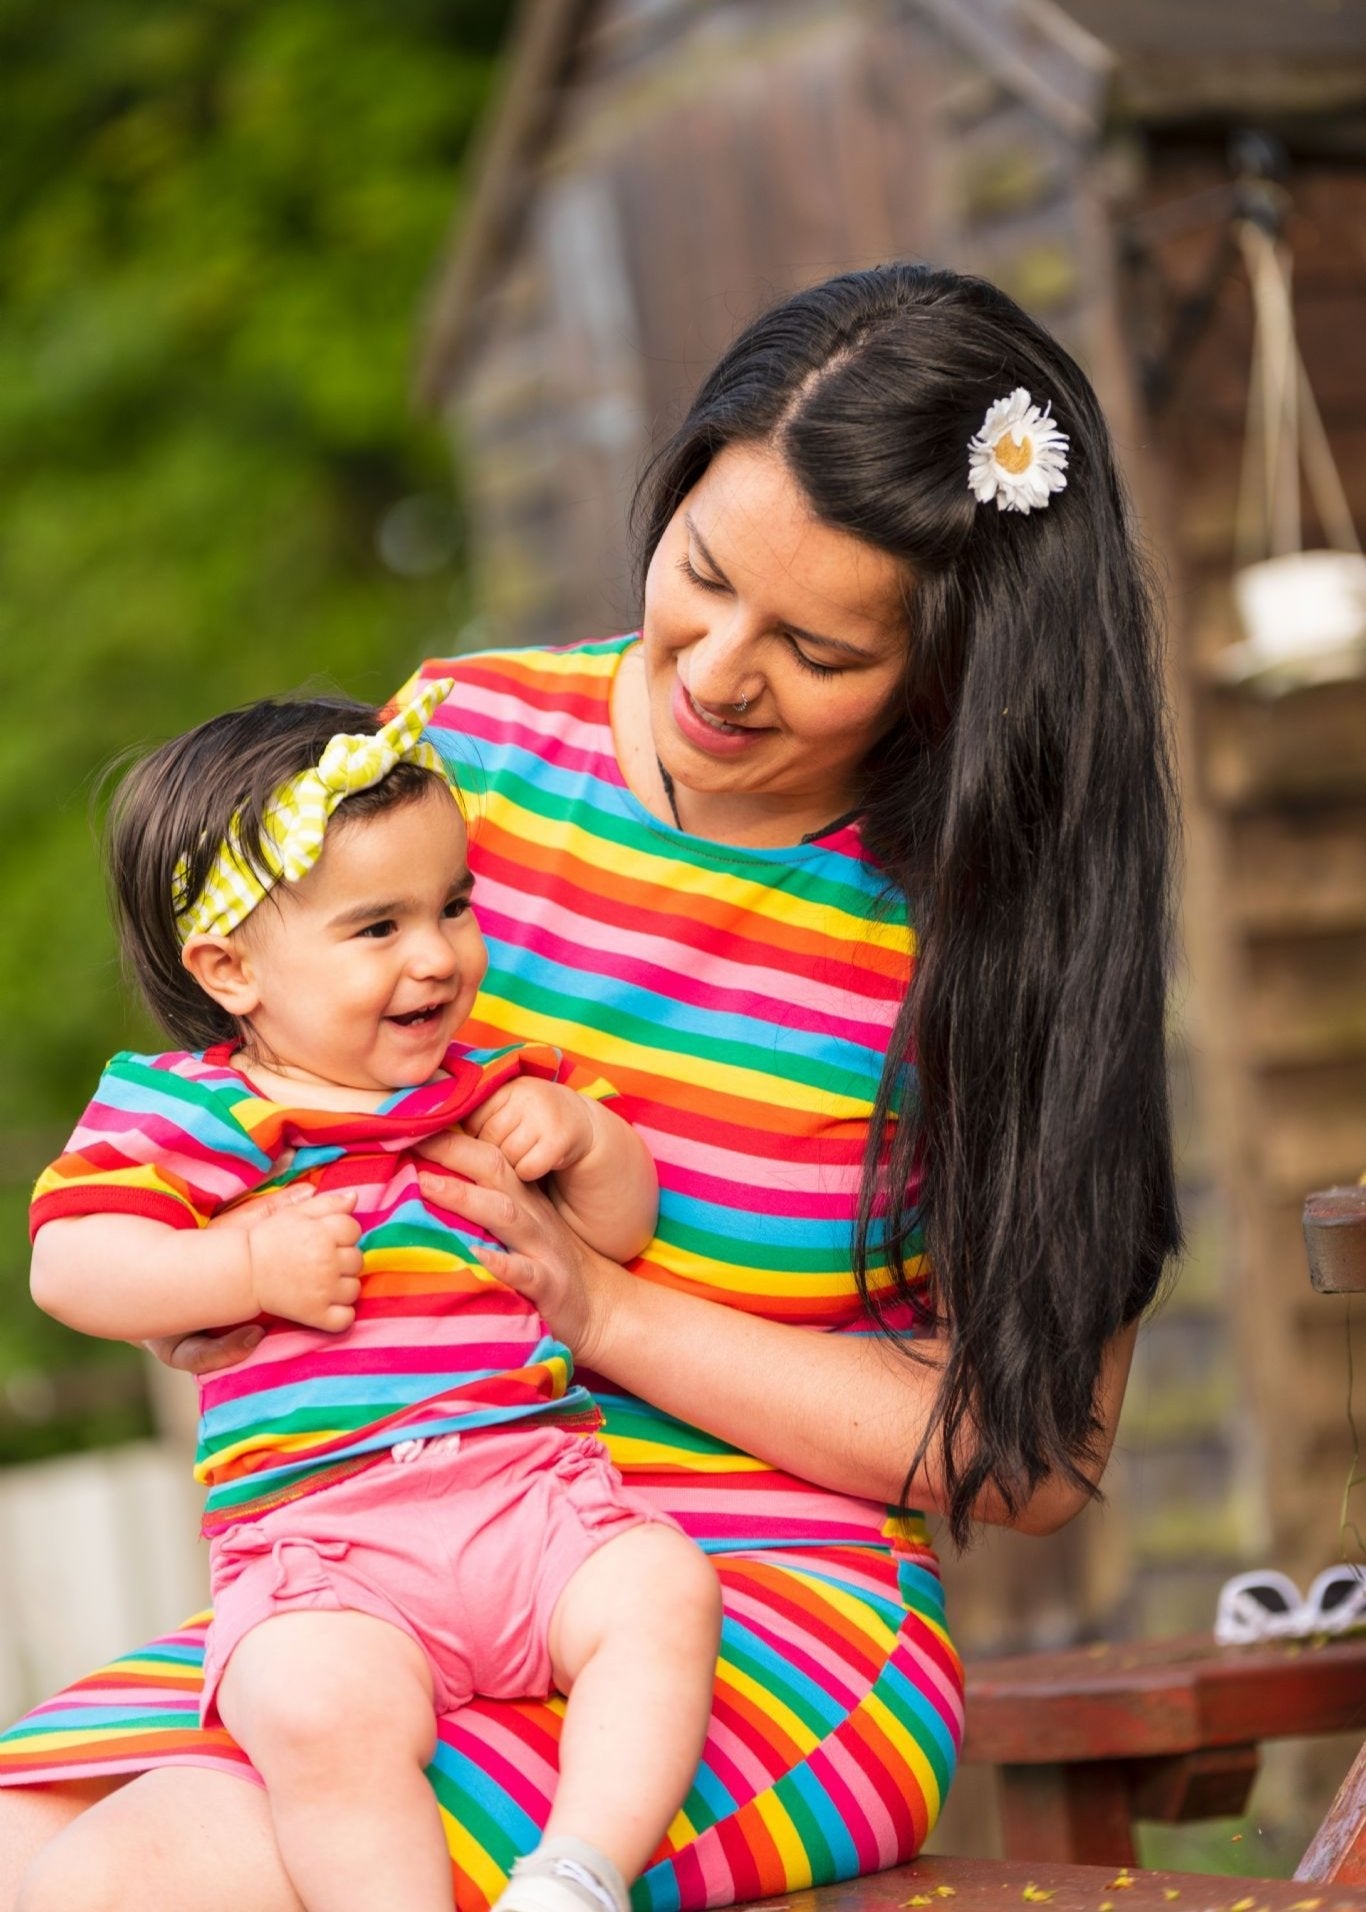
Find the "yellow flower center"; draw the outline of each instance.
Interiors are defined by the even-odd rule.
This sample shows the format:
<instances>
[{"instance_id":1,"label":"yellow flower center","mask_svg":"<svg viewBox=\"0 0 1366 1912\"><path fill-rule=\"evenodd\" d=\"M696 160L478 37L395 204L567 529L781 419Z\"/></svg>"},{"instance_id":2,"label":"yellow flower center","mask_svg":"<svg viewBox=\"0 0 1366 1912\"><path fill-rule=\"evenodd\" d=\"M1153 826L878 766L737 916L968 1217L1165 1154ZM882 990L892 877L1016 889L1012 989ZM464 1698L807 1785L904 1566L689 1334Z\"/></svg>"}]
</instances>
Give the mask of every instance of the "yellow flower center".
<instances>
[{"instance_id":1,"label":"yellow flower center","mask_svg":"<svg viewBox=\"0 0 1366 1912\"><path fill-rule=\"evenodd\" d=\"M1033 457L1033 447L1031 439L1027 436L1018 440L1005 433L998 441L994 449L994 457L997 463L1009 473L1016 475L1028 469Z\"/></svg>"}]
</instances>

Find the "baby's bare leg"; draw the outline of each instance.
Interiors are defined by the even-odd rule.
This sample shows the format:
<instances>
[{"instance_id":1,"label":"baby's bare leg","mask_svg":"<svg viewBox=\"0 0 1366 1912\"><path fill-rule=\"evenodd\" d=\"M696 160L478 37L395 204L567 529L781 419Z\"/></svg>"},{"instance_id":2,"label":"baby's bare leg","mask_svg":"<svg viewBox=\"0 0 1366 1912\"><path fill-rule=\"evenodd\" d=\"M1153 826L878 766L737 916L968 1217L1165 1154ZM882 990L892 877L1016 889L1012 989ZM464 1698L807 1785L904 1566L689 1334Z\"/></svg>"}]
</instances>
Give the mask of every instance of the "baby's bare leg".
<instances>
[{"instance_id":1,"label":"baby's bare leg","mask_svg":"<svg viewBox=\"0 0 1366 1912\"><path fill-rule=\"evenodd\" d=\"M312 1912L451 1912L453 1892L449 1857L436 1803L423 1771L433 1755L436 1738L432 1680L426 1657L411 1638L394 1625L359 1612L318 1610L275 1616L252 1629L232 1653L218 1691L218 1707L226 1726L251 1757L266 1784L276 1838L293 1887Z\"/></svg>"},{"instance_id":2,"label":"baby's bare leg","mask_svg":"<svg viewBox=\"0 0 1366 1912\"><path fill-rule=\"evenodd\" d=\"M560 1777L545 1837L583 1840L608 1857L628 1881L642 1872L687 1793L698 1764L710 1716L721 1619L720 1585L707 1558L676 1530L658 1523L634 1527L595 1552L570 1579L552 1615L549 1644L557 1684L570 1695L560 1749Z\"/></svg>"}]
</instances>

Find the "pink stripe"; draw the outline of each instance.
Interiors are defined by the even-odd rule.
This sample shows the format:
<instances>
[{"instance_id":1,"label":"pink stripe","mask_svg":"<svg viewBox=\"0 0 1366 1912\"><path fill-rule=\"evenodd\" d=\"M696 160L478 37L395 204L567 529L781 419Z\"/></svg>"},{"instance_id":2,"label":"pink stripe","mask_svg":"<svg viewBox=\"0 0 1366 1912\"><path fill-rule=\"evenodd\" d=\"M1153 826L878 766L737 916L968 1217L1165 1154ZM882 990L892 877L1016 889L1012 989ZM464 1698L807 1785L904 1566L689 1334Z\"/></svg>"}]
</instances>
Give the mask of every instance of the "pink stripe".
<instances>
[{"instance_id":1,"label":"pink stripe","mask_svg":"<svg viewBox=\"0 0 1366 1912\"><path fill-rule=\"evenodd\" d=\"M829 1736L813 1751L808 1762L811 1773L824 1788L843 1827L854 1842L860 1872L874 1871L893 1863L900 1855L896 1829L879 1796L834 1734Z\"/></svg>"},{"instance_id":2,"label":"pink stripe","mask_svg":"<svg viewBox=\"0 0 1366 1912\"><path fill-rule=\"evenodd\" d=\"M836 1641L813 1626L808 1638L819 1645L819 1657L800 1643L791 1614L785 1614L775 1626L772 1608L753 1596L747 1596L734 1587L726 1606L765 1644L782 1660L798 1668L816 1689L838 1699L851 1709L866 1696L872 1683L866 1667L856 1665L843 1657ZM870 1654L875 1648L873 1641L867 1642Z\"/></svg>"},{"instance_id":3,"label":"pink stripe","mask_svg":"<svg viewBox=\"0 0 1366 1912\"><path fill-rule=\"evenodd\" d=\"M457 1751L472 1760L488 1778L501 1786L515 1805L539 1827L545 1823L554 1787L548 1792L541 1787L533 1776L535 1753L513 1732L514 1745L507 1753L491 1745L484 1731L485 1716L480 1709L444 1722L441 1736Z\"/></svg>"},{"instance_id":4,"label":"pink stripe","mask_svg":"<svg viewBox=\"0 0 1366 1912\"><path fill-rule=\"evenodd\" d=\"M430 726L434 731L451 730L463 740L520 748L543 762L587 772L596 781L621 782L619 775L607 776L606 764L616 771L615 760L609 756L610 726L606 723L588 724L568 709L541 710L536 726L522 720L528 708L520 697L501 693L484 684L462 681L455 720L445 724L439 711ZM457 758L470 754L457 745Z\"/></svg>"},{"instance_id":5,"label":"pink stripe","mask_svg":"<svg viewBox=\"0 0 1366 1912\"><path fill-rule=\"evenodd\" d=\"M847 1221L849 1210L848 1192L802 1196L790 1189L780 1190L762 1189L746 1179L727 1179L691 1173L667 1157L662 1149L656 1158L662 1185L676 1192L742 1215L771 1215L819 1221ZM764 1240L764 1231L749 1226L734 1231L739 1238L755 1235Z\"/></svg>"},{"instance_id":6,"label":"pink stripe","mask_svg":"<svg viewBox=\"0 0 1366 1912\"><path fill-rule=\"evenodd\" d=\"M824 1544L812 1537L812 1524L829 1529L841 1539L855 1537L865 1544L877 1539L888 1516L884 1505L798 1485L775 1487L773 1474L757 1477L747 1471L722 1477L730 1488L719 1506L718 1476L710 1474L669 1475L661 1471L660 1490L672 1509L715 1513L725 1524L745 1528L752 1514L778 1524L785 1535L802 1534L804 1548ZM776 1548L767 1556L774 1564L791 1565L791 1558ZM888 1588L884 1582L880 1589L885 1598Z\"/></svg>"},{"instance_id":7,"label":"pink stripe","mask_svg":"<svg viewBox=\"0 0 1366 1912\"><path fill-rule=\"evenodd\" d=\"M897 1648L889 1664L903 1663L902 1670L911 1685L922 1691L933 1689L946 1720L956 1726L958 1739L962 1735L964 1720L964 1700L962 1690L951 1681L940 1661L919 1645L914 1636L916 1628L924 1624L911 1614L899 1637Z\"/></svg>"},{"instance_id":8,"label":"pink stripe","mask_svg":"<svg viewBox=\"0 0 1366 1912\"><path fill-rule=\"evenodd\" d=\"M519 1717L495 1708L479 1708L469 1715L468 1722L472 1737L476 1736L494 1757L501 1758L514 1770L524 1775L534 1797L548 1804L553 1798L558 1780L558 1768L541 1751L542 1735L519 1734L505 1724L505 1720Z\"/></svg>"},{"instance_id":9,"label":"pink stripe","mask_svg":"<svg viewBox=\"0 0 1366 1912\"><path fill-rule=\"evenodd\" d=\"M316 1379L412 1374L440 1378L456 1372L519 1370L544 1363L531 1361L541 1335L534 1333L523 1340L510 1334L505 1341L461 1343L459 1368L453 1371L447 1349L399 1345L369 1349L353 1360L348 1351L316 1348L293 1359L258 1359L255 1353L232 1369L204 1378L200 1396L206 1411L270 1388L292 1387ZM273 1337L259 1345L270 1348Z\"/></svg>"},{"instance_id":10,"label":"pink stripe","mask_svg":"<svg viewBox=\"0 0 1366 1912\"><path fill-rule=\"evenodd\" d=\"M677 942L614 923L608 947L601 922L572 910L557 899L555 922L564 926L564 934L555 934L539 924L534 935L537 956L566 967L568 972L607 975L669 1001L700 1008L705 1012L753 1018L769 1030L775 1023L880 1049L901 1003L895 979L858 971L858 995L817 975L804 976L801 1001L793 1001L792 975L762 962L765 944L755 938L756 961L749 965L708 952L705 979L679 970ZM492 875L480 873L475 893L475 908L486 935L518 946L526 940L527 899ZM846 966L837 936L830 935L832 965ZM885 999L871 1001L874 990Z\"/></svg>"},{"instance_id":11,"label":"pink stripe","mask_svg":"<svg viewBox=\"0 0 1366 1912\"><path fill-rule=\"evenodd\" d=\"M161 1182L179 1179L188 1184L187 1199L193 1202L199 1195L211 1196L216 1203L227 1202L240 1194L244 1186L262 1176L261 1166L247 1158L236 1164L205 1151L185 1152L186 1134L158 1117L144 1116L103 1104L92 1104L73 1140L67 1156L87 1154L90 1143L101 1149L115 1148L127 1166L153 1166ZM101 1167L100 1174L111 1172Z\"/></svg>"},{"instance_id":12,"label":"pink stripe","mask_svg":"<svg viewBox=\"0 0 1366 1912\"><path fill-rule=\"evenodd\" d=\"M706 1741L705 1764L715 1772L739 1806L768 1787L771 1782L770 1771L751 1746L724 1720L713 1714Z\"/></svg>"},{"instance_id":13,"label":"pink stripe","mask_svg":"<svg viewBox=\"0 0 1366 1912\"><path fill-rule=\"evenodd\" d=\"M703 1903L708 1906L731 1904L735 1897L735 1886L730 1864L717 1828L710 1828L688 1851L694 1857L701 1880Z\"/></svg>"},{"instance_id":14,"label":"pink stripe","mask_svg":"<svg viewBox=\"0 0 1366 1912\"><path fill-rule=\"evenodd\" d=\"M861 1169L861 1148L851 1148L849 1161L828 1160L817 1165L705 1143L692 1136L676 1134L652 1126L647 1116L638 1119L633 1114L632 1125L645 1141L657 1163L672 1174L677 1169L701 1178L713 1178L717 1187L728 1184L744 1189L748 1201L756 1189L780 1195L786 1200L808 1196L815 1174L831 1192L830 1201L842 1201L844 1214L848 1213L851 1192L857 1190Z\"/></svg>"}]
</instances>

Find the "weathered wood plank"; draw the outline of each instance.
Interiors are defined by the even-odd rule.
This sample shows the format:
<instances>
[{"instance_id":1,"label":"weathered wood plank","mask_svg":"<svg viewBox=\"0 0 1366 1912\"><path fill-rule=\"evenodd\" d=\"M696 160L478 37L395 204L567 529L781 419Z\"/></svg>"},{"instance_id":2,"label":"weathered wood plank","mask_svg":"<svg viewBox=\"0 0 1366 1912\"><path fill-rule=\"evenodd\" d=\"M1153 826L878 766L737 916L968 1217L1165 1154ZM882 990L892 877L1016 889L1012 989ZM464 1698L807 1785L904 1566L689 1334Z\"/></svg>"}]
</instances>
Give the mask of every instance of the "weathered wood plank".
<instances>
[{"instance_id":1,"label":"weathered wood plank","mask_svg":"<svg viewBox=\"0 0 1366 1912\"><path fill-rule=\"evenodd\" d=\"M1340 1886L1366 1887L1366 1746L1363 1746L1295 1874L1297 1881L1328 1881Z\"/></svg>"},{"instance_id":2,"label":"weathered wood plank","mask_svg":"<svg viewBox=\"0 0 1366 1912\"><path fill-rule=\"evenodd\" d=\"M753 1912L904 1912L904 1908L925 1906L939 1912L1017 1912L1022 1905L1047 1904L1052 1912L1232 1912L1235 1907L1257 1912L1365 1912L1366 1893L1347 1883L1311 1887L1292 1881L1230 1878L1164 1871L1136 1871L1105 1866L983 1861L926 1856L911 1864L859 1879L756 1903Z\"/></svg>"},{"instance_id":3,"label":"weathered wood plank","mask_svg":"<svg viewBox=\"0 0 1366 1912\"><path fill-rule=\"evenodd\" d=\"M1366 1638L1309 1646L1295 1642L1220 1648L1206 1634L1177 1639L1089 1647L969 1664L964 1759L995 1764L1036 1764L1143 1757L1257 1743L1269 1739L1366 1728Z\"/></svg>"}]
</instances>

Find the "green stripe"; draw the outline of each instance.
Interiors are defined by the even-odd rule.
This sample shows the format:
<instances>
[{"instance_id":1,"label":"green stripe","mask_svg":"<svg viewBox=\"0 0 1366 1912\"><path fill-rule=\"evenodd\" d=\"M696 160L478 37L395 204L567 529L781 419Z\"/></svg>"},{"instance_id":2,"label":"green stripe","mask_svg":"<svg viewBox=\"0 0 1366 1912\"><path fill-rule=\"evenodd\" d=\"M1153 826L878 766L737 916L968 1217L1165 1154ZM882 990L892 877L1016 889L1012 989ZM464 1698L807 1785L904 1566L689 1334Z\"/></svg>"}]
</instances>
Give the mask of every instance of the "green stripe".
<instances>
[{"instance_id":1,"label":"green stripe","mask_svg":"<svg viewBox=\"0 0 1366 1912\"><path fill-rule=\"evenodd\" d=\"M178 1071L151 1066L146 1058L130 1052L120 1052L107 1064L106 1075L138 1084L158 1094L199 1109L207 1109L228 1128L234 1128L259 1155L259 1145L252 1141L233 1112L233 1100L244 1102L250 1100L250 1092L241 1085L227 1086L188 1077Z\"/></svg>"},{"instance_id":2,"label":"green stripe","mask_svg":"<svg viewBox=\"0 0 1366 1912\"><path fill-rule=\"evenodd\" d=\"M775 1795L788 1813L798 1833L802 1847L810 1863L813 1879L819 1880L832 1878L835 1870L834 1857L823 1831L792 1772L780 1776L774 1787ZM851 1835L850 1844L856 1844ZM807 1762L802 1760L803 1770Z\"/></svg>"},{"instance_id":3,"label":"green stripe","mask_svg":"<svg viewBox=\"0 0 1366 1912\"><path fill-rule=\"evenodd\" d=\"M614 1437L648 1440L651 1444L663 1444L700 1455L731 1455L739 1451L730 1445L661 1413L643 1410L639 1404L599 1392L594 1396L603 1412L605 1427Z\"/></svg>"},{"instance_id":4,"label":"green stripe","mask_svg":"<svg viewBox=\"0 0 1366 1912\"><path fill-rule=\"evenodd\" d=\"M135 1739L146 1734L167 1729L179 1729L188 1733L198 1730L198 1718L181 1711L163 1714L139 1711L133 1721L79 1725L55 1723L50 1717L41 1718L32 1724L21 1721L0 1735L0 1745L27 1739L40 1739L54 1734L80 1731L96 1746L112 1739ZM91 1704L113 1705L113 1701L99 1702L92 1699ZM64 1751L54 1756L63 1759L72 1756Z\"/></svg>"},{"instance_id":5,"label":"green stripe","mask_svg":"<svg viewBox=\"0 0 1366 1912\"><path fill-rule=\"evenodd\" d=\"M745 1240L739 1253L733 1236L689 1226L663 1212L658 1225L657 1240L728 1268L749 1268L801 1274L840 1273L840 1255L847 1261L847 1243L812 1249L799 1248L787 1241L769 1244ZM776 1295L770 1298L780 1307L784 1297ZM787 1299L802 1299L800 1293Z\"/></svg>"},{"instance_id":6,"label":"green stripe","mask_svg":"<svg viewBox=\"0 0 1366 1912\"><path fill-rule=\"evenodd\" d=\"M626 1043L642 1053L655 1052L684 1056L696 1063L733 1068L747 1074L783 1080L867 1106L879 1074L871 1050L869 1068L857 1070L827 1064L805 1052L780 1052L771 1041L765 1046L709 1037L694 1029L674 1029L596 1001L572 995L566 988L540 985L529 978L491 967L481 992L481 1003L492 1001L541 1015L562 1025L575 1020ZM753 1094L772 1100L756 1083Z\"/></svg>"},{"instance_id":7,"label":"green stripe","mask_svg":"<svg viewBox=\"0 0 1366 1912\"><path fill-rule=\"evenodd\" d=\"M520 1853L510 1834L509 1824L490 1817L463 1785L458 1775L451 1775L444 1771L440 1762L445 1748L439 1742L437 1752L426 1773L439 1801L495 1866L506 1874Z\"/></svg>"},{"instance_id":8,"label":"green stripe","mask_svg":"<svg viewBox=\"0 0 1366 1912\"><path fill-rule=\"evenodd\" d=\"M495 786L498 794L533 816L549 821L571 824L595 838L656 861L664 857L700 871L708 868L699 855L694 839L664 839L649 824L630 815L586 801L581 787L568 800L552 790L535 786L509 766L502 769ZM870 906L880 893L880 885L839 880L812 863L786 864L767 858L754 858L754 883L766 891L777 889L825 909L839 910L861 924L870 920ZM891 896L886 914L890 924L905 926L905 906L899 897ZM838 864L856 871L870 867L841 857ZM727 845L725 854L728 866L744 854ZM729 871L737 881L745 881L742 869Z\"/></svg>"},{"instance_id":9,"label":"green stripe","mask_svg":"<svg viewBox=\"0 0 1366 1912\"><path fill-rule=\"evenodd\" d=\"M749 1677L759 1689L783 1704L820 1739L833 1729L829 1713L814 1706L807 1696L808 1689L805 1680L784 1677L783 1672L768 1661L757 1657L735 1640L735 1630L744 1623L729 1619L724 1623L719 1663L720 1669L730 1666ZM838 1704L833 1702L829 1710L838 1725L841 1716Z\"/></svg>"}]
</instances>

